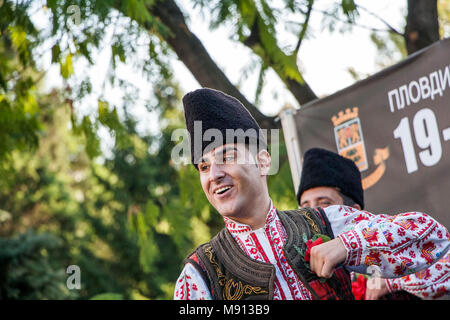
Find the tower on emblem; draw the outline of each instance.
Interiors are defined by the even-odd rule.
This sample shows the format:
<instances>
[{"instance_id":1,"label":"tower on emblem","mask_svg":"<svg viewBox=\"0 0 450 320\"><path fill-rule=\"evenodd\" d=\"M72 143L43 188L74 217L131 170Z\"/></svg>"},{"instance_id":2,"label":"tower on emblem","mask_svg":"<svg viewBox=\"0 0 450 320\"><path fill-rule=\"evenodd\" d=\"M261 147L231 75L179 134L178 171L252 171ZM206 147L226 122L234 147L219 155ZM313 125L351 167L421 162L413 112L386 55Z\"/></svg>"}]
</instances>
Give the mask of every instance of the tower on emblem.
<instances>
[{"instance_id":1,"label":"tower on emblem","mask_svg":"<svg viewBox=\"0 0 450 320\"><path fill-rule=\"evenodd\" d=\"M331 118L334 128L335 139L338 152L340 155L349 159L353 160L361 172L368 168L368 164L364 141L360 120L358 116L358 107L351 108L353 109L348 108L344 111L340 111L336 117L336 115Z\"/></svg>"}]
</instances>

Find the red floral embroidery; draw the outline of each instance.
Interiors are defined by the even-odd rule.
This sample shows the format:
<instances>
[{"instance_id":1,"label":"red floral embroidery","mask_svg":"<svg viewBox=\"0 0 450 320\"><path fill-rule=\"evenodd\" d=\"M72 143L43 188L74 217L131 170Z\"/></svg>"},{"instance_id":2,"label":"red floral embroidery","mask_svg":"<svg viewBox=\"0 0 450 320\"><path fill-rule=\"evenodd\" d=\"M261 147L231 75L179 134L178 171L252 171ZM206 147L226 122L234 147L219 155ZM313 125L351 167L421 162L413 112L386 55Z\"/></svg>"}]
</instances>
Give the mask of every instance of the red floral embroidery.
<instances>
[{"instance_id":1,"label":"red floral embroidery","mask_svg":"<svg viewBox=\"0 0 450 320\"><path fill-rule=\"evenodd\" d=\"M378 233L376 230L372 230L368 228L367 229L363 229L362 232L363 236L366 241L370 243L378 241Z\"/></svg>"},{"instance_id":2,"label":"red floral embroidery","mask_svg":"<svg viewBox=\"0 0 450 320\"><path fill-rule=\"evenodd\" d=\"M399 228L397 232L399 236L405 236L406 233L404 229L403 228Z\"/></svg>"},{"instance_id":3,"label":"red floral embroidery","mask_svg":"<svg viewBox=\"0 0 450 320\"><path fill-rule=\"evenodd\" d=\"M424 224L426 221L427 220L423 217L420 217L417 219L419 223Z\"/></svg>"},{"instance_id":4,"label":"red floral embroidery","mask_svg":"<svg viewBox=\"0 0 450 320\"><path fill-rule=\"evenodd\" d=\"M374 251L370 251L370 252L365 258L365 263L367 266L374 265L381 265L380 252Z\"/></svg>"},{"instance_id":5,"label":"red floral embroidery","mask_svg":"<svg viewBox=\"0 0 450 320\"><path fill-rule=\"evenodd\" d=\"M405 275L405 274L409 267L411 267L413 264L412 260L405 257L400 257L401 261L401 263L400 265L395 267L394 272L395 275L401 276Z\"/></svg>"},{"instance_id":6,"label":"red floral embroidery","mask_svg":"<svg viewBox=\"0 0 450 320\"><path fill-rule=\"evenodd\" d=\"M357 223L361 221L368 220L370 219L366 216L362 214L359 214L358 216L353 219L352 223Z\"/></svg>"},{"instance_id":7,"label":"red floral embroidery","mask_svg":"<svg viewBox=\"0 0 450 320\"><path fill-rule=\"evenodd\" d=\"M417 278L426 280L430 278L431 277L431 273L429 269L426 269L416 273L415 275Z\"/></svg>"},{"instance_id":8,"label":"red floral embroidery","mask_svg":"<svg viewBox=\"0 0 450 320\"><path fill-rule=\"evenodd\" d=\"M383 234L384 235L386 240L388 244L390 244L394 242L393 235L393 234L387 231L384 231Z\"/></svg>"},{"instance_id":9,"label":"red floral embroidery","mask_svg":"<svg viewBox=\"0 0 450 320\"><path fill-rule=\"evenodd\" d=\"M432 254L432 251L437 248L436 247L433 242L429 242L425 244L424 244L421 250L420 249L421 254L421 258L422 256L427 262L427 264L429 264L433 263L434 258Z\"/></svg>"},{"instance_id":10,"label":"red floral embroidery","mask_svg":"<svg viewBox=\"0 0 450 320\"><path fill-rule=\"evenodd\" d=\"M396 222L399 225L405 229L413 231L417 229L418 227L412 219L407 219L409 220L404 220ZM406 216L406 215L407 214L403 215Z\"/></svg>"}]
</instances>

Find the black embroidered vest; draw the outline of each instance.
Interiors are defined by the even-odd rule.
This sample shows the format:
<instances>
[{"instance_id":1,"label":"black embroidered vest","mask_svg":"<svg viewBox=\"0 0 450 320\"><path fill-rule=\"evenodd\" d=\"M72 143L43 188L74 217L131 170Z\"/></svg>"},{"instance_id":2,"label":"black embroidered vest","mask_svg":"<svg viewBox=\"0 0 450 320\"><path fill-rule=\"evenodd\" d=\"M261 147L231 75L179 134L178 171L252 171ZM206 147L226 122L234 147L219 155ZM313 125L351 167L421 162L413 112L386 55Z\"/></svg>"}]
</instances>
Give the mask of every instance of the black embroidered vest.
<instances>
[{"instance_id":1,"label":"black embroidered vest","mask_svg":"<svg viewBox=\"0 0 450 320\"><path fill-rule=\"evenodd\" d=\"M247 256L235 241L229 231L225 227L209 242L198 247L184 262L193 264L209 286L213 299L224 300L259 299L257 300L273 299L274 291L275 267L271 264L254 260ZM320 278L305 265L304 258L297 252L295 246L306 252L306 245L303 239L305 234L307 239L318 233L334 238L330 225L322 209L303 208L298 210L286 211L278 211L279 217L286 231L286 241L283 249L287 261L294 271L299 279L309 291L314 299L326 300L343 299L347 300L354 299L351 288L351 280L348 272L341 266L336 268L332 277L325 282L321 282Z\"/></svg>"}]
</instances>

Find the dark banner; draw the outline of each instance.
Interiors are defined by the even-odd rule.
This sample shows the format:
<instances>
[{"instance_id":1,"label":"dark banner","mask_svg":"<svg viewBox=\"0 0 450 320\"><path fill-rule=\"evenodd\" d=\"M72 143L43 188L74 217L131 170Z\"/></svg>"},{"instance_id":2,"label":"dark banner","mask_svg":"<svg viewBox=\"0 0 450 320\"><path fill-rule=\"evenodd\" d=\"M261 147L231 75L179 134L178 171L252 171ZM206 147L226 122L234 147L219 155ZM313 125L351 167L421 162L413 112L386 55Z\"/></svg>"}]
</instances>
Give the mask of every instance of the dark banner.
<instances>
[{"instance_id":1,"label":"dark banner","mask_svg":"<svg viewBox=\"0 0 450 320\"><path fill-rule=\"evenodd\" d=\"M295 116L301 152L313 147L322 147L336 152L355 161L361 172L365 194L365 208L369 211L377 213L395 214L399 212L420 211L430 214L446 226L450 228L450 38L434 44L399 63L326 98L317 100L302 107Z\"/></svg>"}]
</instances>

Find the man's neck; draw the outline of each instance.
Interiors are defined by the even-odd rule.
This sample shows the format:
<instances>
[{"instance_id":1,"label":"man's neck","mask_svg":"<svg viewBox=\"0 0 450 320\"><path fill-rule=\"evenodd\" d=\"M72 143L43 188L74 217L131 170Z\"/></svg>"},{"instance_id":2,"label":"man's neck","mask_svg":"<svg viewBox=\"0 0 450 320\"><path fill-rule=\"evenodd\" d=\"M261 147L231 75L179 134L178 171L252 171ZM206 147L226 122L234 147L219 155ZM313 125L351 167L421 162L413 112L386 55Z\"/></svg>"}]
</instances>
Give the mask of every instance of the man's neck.
<instances>
[{"instance_id":1,"label":"man's neck","mask_svg":"<svg viewBox=\"0 0 450 320\"><path fill-rule=\"evenodd\" d=\"M253 230L255 230L264 227L266 219L272 203L271 199L268 197L263 201L259 201L263 205L257 206L252 208L250 214L239 216L241 217L227 217L236 222L247 225Z\"/></svg>"}]
</instances>

